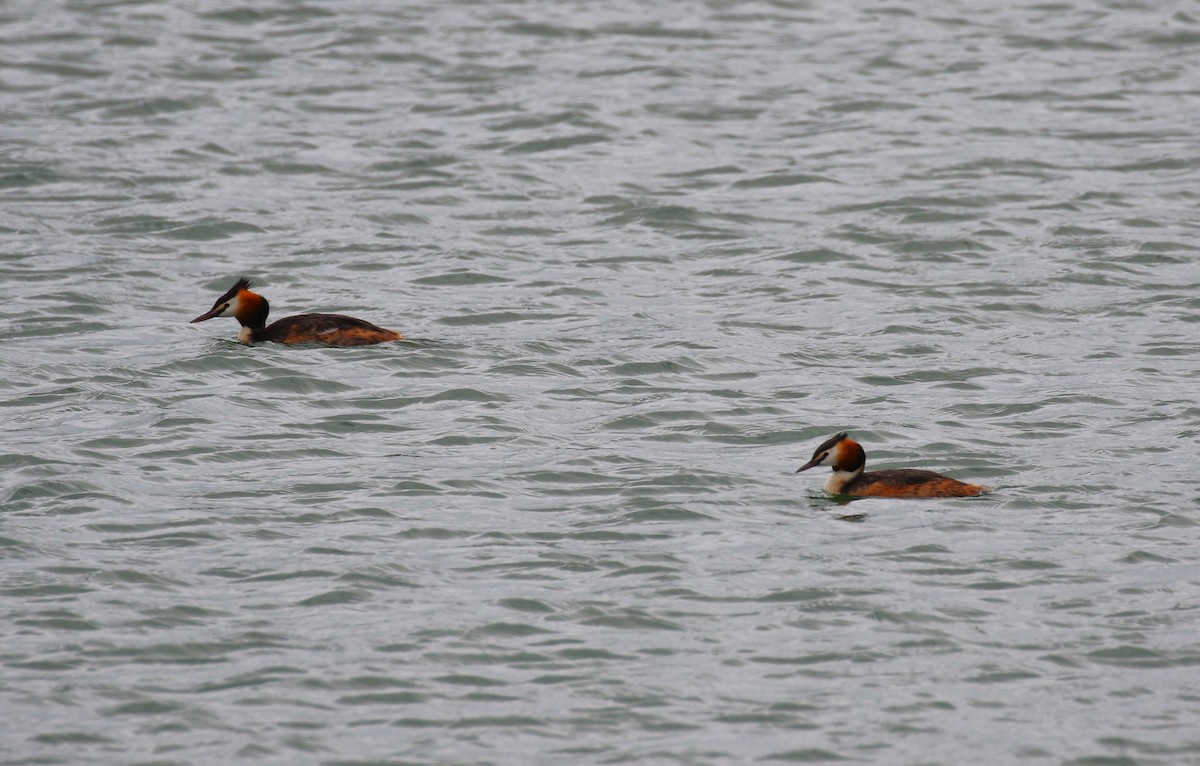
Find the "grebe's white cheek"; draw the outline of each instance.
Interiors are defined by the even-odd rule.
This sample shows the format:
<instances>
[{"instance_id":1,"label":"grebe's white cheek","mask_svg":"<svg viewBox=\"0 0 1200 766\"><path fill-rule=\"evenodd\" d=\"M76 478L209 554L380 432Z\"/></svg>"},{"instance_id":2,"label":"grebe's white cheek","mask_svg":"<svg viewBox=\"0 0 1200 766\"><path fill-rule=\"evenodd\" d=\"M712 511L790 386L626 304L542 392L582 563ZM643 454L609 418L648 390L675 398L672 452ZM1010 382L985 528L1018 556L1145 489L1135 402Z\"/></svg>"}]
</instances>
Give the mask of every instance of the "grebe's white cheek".
<instances>
[{"instance_id":1,"label":"grebe's white cheek","mask_svg":"<svg viewBox=\"0 0 1200 766\"><path fill-rule=\"evenodd\" d=\"M225 317L236 316L240 305L240 299L235 296L224 308L218 316Z\"/></svg>"}]
</instances>

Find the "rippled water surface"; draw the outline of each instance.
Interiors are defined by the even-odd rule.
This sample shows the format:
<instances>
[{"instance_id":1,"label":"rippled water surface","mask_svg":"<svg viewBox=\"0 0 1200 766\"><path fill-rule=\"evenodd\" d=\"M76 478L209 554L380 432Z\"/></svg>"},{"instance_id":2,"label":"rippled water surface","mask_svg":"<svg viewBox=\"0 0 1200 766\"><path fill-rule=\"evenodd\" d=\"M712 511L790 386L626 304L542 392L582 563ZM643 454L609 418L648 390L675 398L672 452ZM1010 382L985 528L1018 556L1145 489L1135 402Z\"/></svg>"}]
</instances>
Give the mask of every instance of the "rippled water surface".
<instances>
[{"instance_id":1,"label":"rippled water surface","mask_svg":"<svg viewBox=\"0 0 1200 766\"><path fill-rule=\"evenodd\" d=\"M697 764L783 763L1168 765L1200 762L1199 224L1200 11L1190 3L572 2L404 3L18 2L0 9L0 764ZM402 331L412 340L362 349L239 345L233 320L190 325L241 274L257 279L275 314L345 312ZM835 501L821 492L822 473L792 473L824 438L848 428L878 467L927 467L995 487L981 499Z\"/></svg>"}]
</instances>

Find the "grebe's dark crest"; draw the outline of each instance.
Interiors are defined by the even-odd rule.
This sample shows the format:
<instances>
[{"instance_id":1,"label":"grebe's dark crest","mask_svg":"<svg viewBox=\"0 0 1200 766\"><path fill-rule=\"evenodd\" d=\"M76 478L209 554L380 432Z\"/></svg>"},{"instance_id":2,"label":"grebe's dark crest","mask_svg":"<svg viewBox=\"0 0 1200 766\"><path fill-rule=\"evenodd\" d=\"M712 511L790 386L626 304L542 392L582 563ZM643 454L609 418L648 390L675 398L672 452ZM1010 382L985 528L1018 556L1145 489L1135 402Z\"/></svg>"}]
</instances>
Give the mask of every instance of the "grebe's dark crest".
<instances>
[{"instance_id":1,"label":"grebe's dark crest","mask_svg":"<svg viewBox=\"0 0 1200 766\"><path fill-rule=\"evenodd\" d=\"M193 319L192 323L202 322L215 317L235 317L242 326L237 339L246 344L267 341L287 344L298 343L316 343L335 346L358 346L400 340L404 337L400 333L382 328L364 320L336 314L304 314L283 318L267 326L266 322L269 312L269 303L265 298L249 289L254 285L244 277L238 279L231 288L214 303L211 310Z\"/></svg>"},{"instance_id":2,"label":"grebe's dark crest","mask_svg":"<svg viewBox=\"0 0 1200 766\"><path fill-rule=\"evenodd\" d=\"M931 471L911 469L896 469L865 472L866 457L864 449L845 432L840 432L822 443L814 452L811 460L799 468L798 473L829 462L833 475L825 482L824 489L831 494L850 496L896 497L953 497L977 495L987 490L985 486L969 484Z\"/></svg>"}]
</instances>

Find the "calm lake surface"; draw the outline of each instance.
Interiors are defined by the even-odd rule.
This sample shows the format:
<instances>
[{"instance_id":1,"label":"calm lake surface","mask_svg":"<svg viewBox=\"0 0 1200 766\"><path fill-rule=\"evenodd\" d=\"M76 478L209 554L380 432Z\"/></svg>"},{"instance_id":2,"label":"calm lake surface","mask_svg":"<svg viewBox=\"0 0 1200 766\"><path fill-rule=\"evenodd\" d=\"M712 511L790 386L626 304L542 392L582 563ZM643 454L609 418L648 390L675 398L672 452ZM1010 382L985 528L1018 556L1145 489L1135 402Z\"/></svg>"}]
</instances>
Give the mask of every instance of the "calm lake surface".
<instances>
[{"instance_id":1,"label":"calm lake surface","mask_svg":"<svg viewBox=\"0 0 1200 766\"><path fill-rule=\"evenodd\" d=\"M0 764L681 764L808 763L1138 766L1200 763L1200 142L1200 9L1190 3L580 2L12 2L0 9ZM232 319L189 325L241 274L256 279L278 317L312 310L352 314L405 333L412 341L364 348L240 346ZM823 439L849 429L876 467L926 467L995 488L980 499L835 501L820 490L827 472L793 473Z\"/></svg>"}]
</instances>

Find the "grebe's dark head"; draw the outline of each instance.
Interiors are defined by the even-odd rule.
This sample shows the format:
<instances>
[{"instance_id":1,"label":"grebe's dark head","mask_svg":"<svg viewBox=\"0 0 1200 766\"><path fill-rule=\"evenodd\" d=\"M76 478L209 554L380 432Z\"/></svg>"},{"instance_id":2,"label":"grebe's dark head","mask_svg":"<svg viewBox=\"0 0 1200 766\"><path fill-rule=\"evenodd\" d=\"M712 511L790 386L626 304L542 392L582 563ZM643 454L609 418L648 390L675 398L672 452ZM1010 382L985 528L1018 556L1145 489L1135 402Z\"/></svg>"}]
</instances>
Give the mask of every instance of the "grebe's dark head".
<instances>
[{"instance_id":1,"label":"grebe's dark head","mask_svg":"<svg viewBox=\"0 0 1200 766\"><path fill-rule=\"evenodd\" d=\"M193 319L191 323L203 322L215 317L236 317L244 327L260 328L264 326L269 310L269 305L266 299L250 290L252 283L244 277L237 280L234 285L215 302L211 310Z\"/></svg>"},{"instance_id":2,"label":"grebe's dark head","mask_svg":"<svg viewBox=\"0 0 1200 766\"><path fill-rule=\"evenodd\" d=\"M846 432L841 432L831 437L820 445L814 452L811 460L796 470L801 472L828 463L833 471L846 472L860 471L865 465L865 452L859 444L850 438Z\"/></svg>"}]
</instances>

